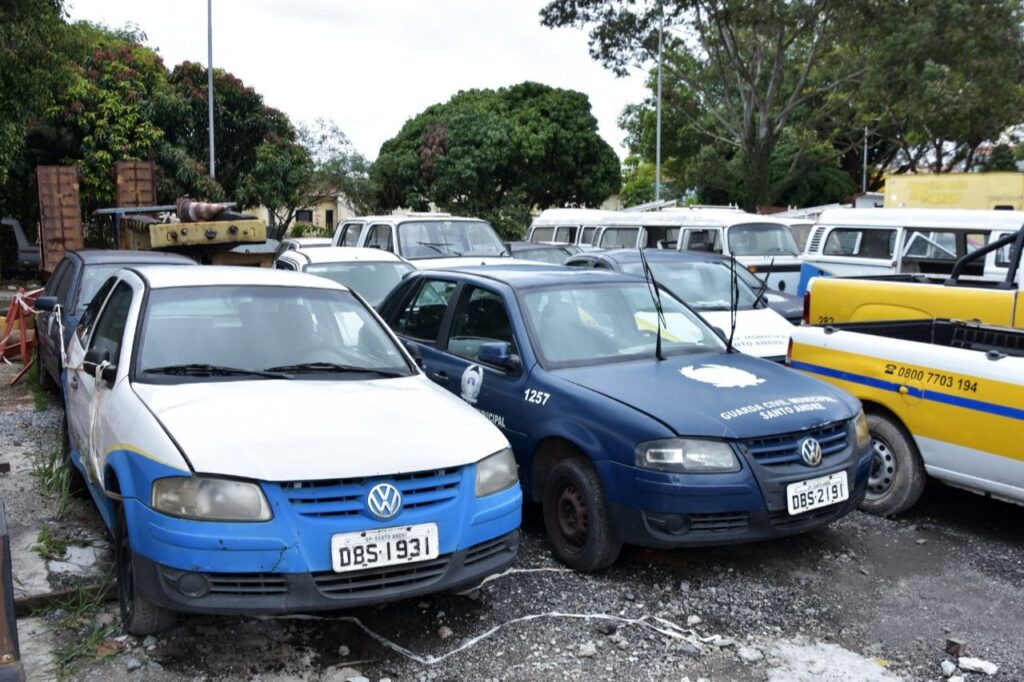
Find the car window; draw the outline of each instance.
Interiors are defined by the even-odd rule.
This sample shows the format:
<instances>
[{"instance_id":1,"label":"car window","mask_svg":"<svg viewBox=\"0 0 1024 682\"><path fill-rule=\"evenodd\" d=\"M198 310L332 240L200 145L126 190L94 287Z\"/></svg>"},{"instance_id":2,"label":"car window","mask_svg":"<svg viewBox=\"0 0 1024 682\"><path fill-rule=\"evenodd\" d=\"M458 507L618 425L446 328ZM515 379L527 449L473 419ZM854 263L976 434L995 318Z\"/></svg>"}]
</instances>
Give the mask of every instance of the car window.
<instances>
[{"instance_id":1,"label":"car window","mask_svg":"<svg viewBox=\"0 0 1024 682\"><path fill-rule=\"evenodd\" d=\"M565 226L561 227L558 227L555 232L555 237L553 241L565 243L575 243L577 231L577 227L573 226Z\"/></svg>"},{"instance_id":2,"label":"car window","mask_svg":"<svg viewBox=\"0 0 1024 682\"><path fill-rule=\"evenodd\" d=\"M723 262L671 262L655 261L649 263L650 268L659 284L675 294L685 303L698 310L730 310L733 293L732 280L732 269ZM756 296L754 292L740 276L739 272L742 266L737 267L736 295L738 308L747 309L752 307ZM629 263L622 266L623 272L640 276L644 276L643 263Z\"/></svg>"},{"instance_id":3,"label":"car window","mask_svg":"<svg viewBox=\"0 0 1024 682\"><path fill-rule=\"evenodd\" d=\"M709 228L707 229L690 229L686 230L687 237L686 250L707 252L722 254L721 231L716 228Z\"/></svg>"},{"instance_id":4,"label":"car window","mask_svg":"<svg viewBox=\"0 0 1024 682\"><path fill-rule=\"evenodd\" d=\"M823 255L862 258L889 259L893 257L896 234L896 230L853 229L835 229L830 232L823 248Z\"/></svg>"},{"instance_id":5,"label":"car window","mask_svg":"<svg viewBox=\"0 0 1024 682\"><path fill-rule=\"evenodd\" d=\"M291 262L280 260L274 262L274 268L282 270L295 271L296 269L294 265Z\"/></svg>"},{"instance_id":6,"label":"car window","mask_svg":"<svg viewBox=\"0 0 1024 682\"><path fill-rule=\"evenodd\" d=\"M437 341L445 314L452 295L457 287L455 282L436 280L425 280L418 292L400 314L395 325L396 332L425 342L433 343Z\"/></svg>"},{"instance_id":7,"label":"car window","mask_svg":"<svg viewBox=\"0 0 1024 682\"><path fill-rule=\"evenodd\" d=\"M370 227L365 246L371 248L377 248L388 251L392 251L392 231L389 225L378 224Z\"/></svg>"},{"instance_id":8,"label":"car window","mask_svg":"<svg viewBox=\"0 0 1024 682\"><path fill-rule=\"evenodd\" d=\"M76 331L84 346L87 343L89 334L95 322L96 317L102 308L104 302L113 286L118 278L111 276L104 282L88 304L79 321L79 325Z\"/></svg>"},{"instance_id":9,"label":"car window","mask_svg":"<svg viewBox=\"0 0 1024 682\"><path fill-rule=\"evenodd\" d=\"M530 241L537 242L546 242L553 241L555 227L535 227L529 238Z\"/></svg>"},{"instance_id":10,"label":"car window","mask_svg":"<svg viewBox=\"0 0 1024 682\"><path fill-rule=\"evenodd\" d=\"M414 268L407 263L399 261L356 261L352 262L309 264L305 267L304 272L329 279L354 290L373 306L378 305L395 286Z\"/></svg>"},{"instance_id":11,"label":"car window","mask_svg":"<svg viewBox=\"0 0 1024 682\"><path fill-rule=\"evenodd\" d=\"M362 231L363 225L362 223L350 223L343 226L341 237L339 241L339 246L358 246L360 236Z\"/></svg>"},{"instance_id":12,"label":"car window","mask_svg":"<svg viewBox=\"0 0 1024 682\"><path fill-rule=\"evenodd\" d=\"M592 260L588 259L583 259L581 258L564 264L570 267L583 269L592 267Z\"/></svg>"},{"instance_id":13,"label":"car window","mask_svg":"<svg viewBox=\"0 0 1024 682\"><path fill-rule=\"evenodd\" d=\"M639 231L639 227L630 227L626 228L608 228L601 234L599 247L607 249L620 248L631 248L636 246Z\"/></svg>"},{"instance_id":14,"label":"car window","mask_svg":"<svg viewBox=\"0 0 1024 682\"><path fill-rule=\"evenodd\" d=\"M481 344L491 342L506 342L511 344L513 353L517 352L515 348L515 341L505 304L497 293L477 287L466 286L455 311L448 340L447 350L452 354L474 361L479 361L478 354Z\"/></svg>"},{"instance_id":15,"label":"car window","mask_svg":"<svg viewBox=\"0 0 1024 682\"><path fill-rule=\"evenodd\" d=\"M67 259L62 259L47 282L44 288L44 294L48 296L54 296L58 287L67 276L71 265Z\"/></svg>"},{"instance_id":16,"label":"car window","mask_svg":"<svg viewBox=\"0 0 1024 682\"><path fill-rule=\"evenodd\" d=\"M127 319L132 300L133 292L129 285L121 280L114 288L96 321L95 329L89 341L89 349L97 348L108 351L110 363L118 364Z\"/></svg>"},{"instance_id":17,"label":"car window","mask_svg":"<svg viewBox=\"0 0 1024 682\"><path fill-rule=\"evenodd\" d=\"M528 248L519 251L514 255L518 258L528 260L543 262L551 264L559 265L563 264L568 255L566 252L558 248Z\"/></svg>"},{"instance_id":18,"label":"car window","mask_svg":"<svg viewBox=\"0 0 1024 682\"><path fill-rule=\"evenodd\" d=\"M597 228L595 227L584 227L582 230L582 235L580 239L580 244L585 245L591 245L593 240L594 234Z\"/></svg>"}]
</instances>

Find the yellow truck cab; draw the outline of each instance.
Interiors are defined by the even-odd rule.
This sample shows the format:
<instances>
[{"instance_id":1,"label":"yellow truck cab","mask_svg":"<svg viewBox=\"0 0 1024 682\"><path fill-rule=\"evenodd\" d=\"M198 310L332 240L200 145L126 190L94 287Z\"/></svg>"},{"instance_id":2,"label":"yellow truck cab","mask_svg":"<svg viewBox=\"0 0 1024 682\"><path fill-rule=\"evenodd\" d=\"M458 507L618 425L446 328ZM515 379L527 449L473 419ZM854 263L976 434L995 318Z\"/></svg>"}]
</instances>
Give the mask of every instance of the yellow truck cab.
<instances>
[{"instance_id":1,"label":"yellow truck cab","mask_svg":"<svg viewBox=\"0 0 1024 682\"><path fill-rule=\"evenodd\" d=\"M1024 244L1024 229L997 239L961 258L954 264L947 279L939 285L919 277L915 281L909 277L904 281L866 278L816 277L810 281L804 303L804 321L810 324L829 325L838 323L941 318L976 321L991 325L1024 328L1024 296L1021 292L1020 260ZM1001 280L985 281L964 276L979 264L994 259L1004 264Z\"/></svg>"}]
</instances>

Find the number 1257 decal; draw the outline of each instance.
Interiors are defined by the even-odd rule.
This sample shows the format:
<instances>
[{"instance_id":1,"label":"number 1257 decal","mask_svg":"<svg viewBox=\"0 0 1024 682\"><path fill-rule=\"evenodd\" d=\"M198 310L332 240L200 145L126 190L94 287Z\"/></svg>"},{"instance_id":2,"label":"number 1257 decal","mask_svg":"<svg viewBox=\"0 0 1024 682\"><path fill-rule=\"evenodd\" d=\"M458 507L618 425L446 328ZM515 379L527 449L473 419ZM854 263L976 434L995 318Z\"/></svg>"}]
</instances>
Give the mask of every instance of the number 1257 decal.
<instances>
[{"instance_id":1,"label":"number 1257 decal","mask_svg":"<svg viewBox=\"0 0 1024 682\"><path fill-rule=\"evenodd\" d=\"M524 399L528 402L540 405L545 405L550 397L550 393L535 390L533 389L525 389L524 395Z\"/></svg>"}]
</instances>

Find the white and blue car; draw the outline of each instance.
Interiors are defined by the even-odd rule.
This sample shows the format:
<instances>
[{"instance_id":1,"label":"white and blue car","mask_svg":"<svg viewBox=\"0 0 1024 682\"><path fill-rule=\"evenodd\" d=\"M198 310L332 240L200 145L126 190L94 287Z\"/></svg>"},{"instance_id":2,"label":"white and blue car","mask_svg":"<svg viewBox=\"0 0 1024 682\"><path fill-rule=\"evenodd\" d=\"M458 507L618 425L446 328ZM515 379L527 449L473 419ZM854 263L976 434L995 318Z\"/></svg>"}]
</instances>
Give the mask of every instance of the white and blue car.
<instances>
[{"instance_id":1,"label":"white and blue car","mask_svg":"<svg viewBox=\"0 0 1024 682\"><path fill-rule=\"evenodd\" d=\"M517 554L522 500L514 458L505 435L469 406L432 383L367 304L347 288L321 277L268 270L209 266L125 268L105 282L72 338L68 365L67 400L72 465L82 476L115 542L121 612L127 631L136 634L154 633L172 625L177 612L264 614L341 608L466 587L508 566Z\"/></svg>"}]
</instances>

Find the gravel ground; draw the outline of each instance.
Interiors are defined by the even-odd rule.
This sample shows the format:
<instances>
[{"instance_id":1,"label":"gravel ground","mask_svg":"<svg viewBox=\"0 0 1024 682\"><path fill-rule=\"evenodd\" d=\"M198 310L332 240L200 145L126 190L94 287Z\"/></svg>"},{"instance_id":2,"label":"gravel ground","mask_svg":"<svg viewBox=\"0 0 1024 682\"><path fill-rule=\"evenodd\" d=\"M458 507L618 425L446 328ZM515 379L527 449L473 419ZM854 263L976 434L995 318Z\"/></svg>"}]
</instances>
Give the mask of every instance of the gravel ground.
<instances>
[{"instance_id":1,"label":"gravel ground","mask_svg":"<svg viewBox=\"0 0 1024 682\"><path fill-rule=\"evenodd\" d=\"M71 614L42 614L19 622L32 678L131 680L346 680L360 676L370 679L568 679L619 678L643 680L932 680L945 678L939 665L958 662L943 651L947 637L966 641L967 654L1000 666L994 680L1024 680L1024 648L1019 628L1024 619L1024 509L935 484L912 513L893 521L856 513L818 532L770 543L673 552L628 549L611 569L593 576L567 572L551 559L536 509L528 508L521 555L513 571L468 596L442 595L311 619L182 618L174 631L143 642L120 633L115 603ZM0 436L6 444L16 431L32 447L53 438L60 410L34 414L32 404L14 400L5 383L0 396ZM38 527L40 510L21 502L32 497L32 481L0 479L11 525ZM97 515L84 504L67 523L79 525L83 537L97 534ZM84 654L61 669L41 661L88 641ZM101 574L106 560L102 553L96 571ZM15 556L15 578L24 569ZM988 679L984 674L968 674L967 679Z\"/></svg>"}]
</instances>

